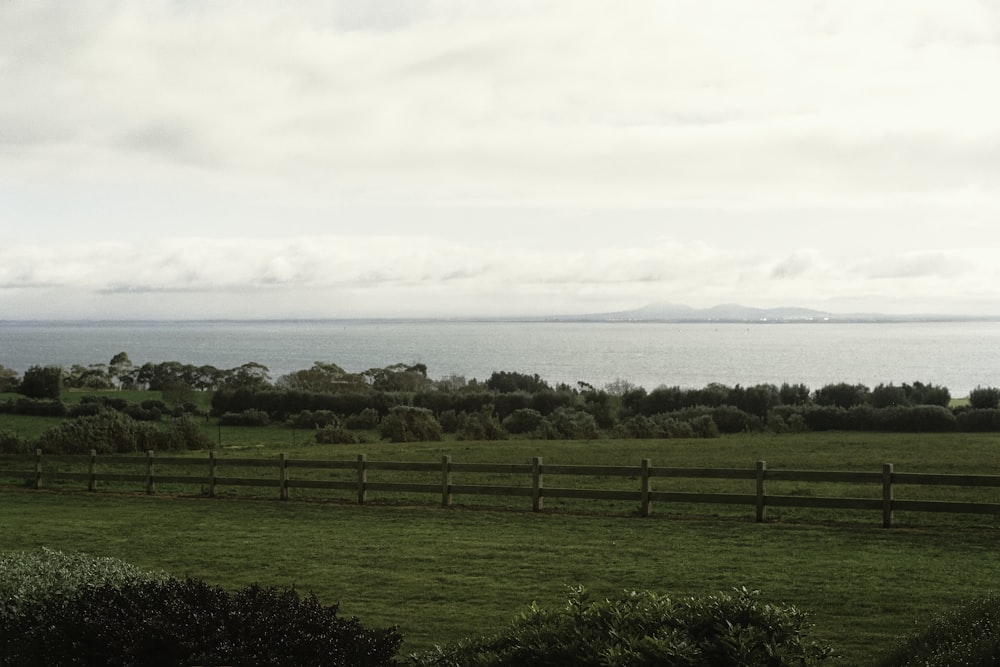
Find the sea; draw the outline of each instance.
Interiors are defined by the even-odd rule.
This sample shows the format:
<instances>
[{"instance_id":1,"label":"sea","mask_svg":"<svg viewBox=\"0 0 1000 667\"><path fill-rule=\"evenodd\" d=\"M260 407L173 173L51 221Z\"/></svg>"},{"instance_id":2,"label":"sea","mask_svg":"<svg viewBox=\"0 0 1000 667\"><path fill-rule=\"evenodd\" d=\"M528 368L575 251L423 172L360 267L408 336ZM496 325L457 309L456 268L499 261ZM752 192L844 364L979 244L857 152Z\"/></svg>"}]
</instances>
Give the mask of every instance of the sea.
<instances>
[{"instance_id":1,"label":"sea","mask_svg":"<svg viewBox=\"0 0 1000 667\"><path fill-rule=\"evenodd\" d=\"M252 361L267 366L272 380L318 361L335 363L352 373L395 364L425 364L432 379L456 376L486 380L495 370L537 374L551 384L584 382L598 388L619 380L650 389L663 385L697 389L713 382L731 385L802 383L813 389L836 382L860 383L872 388L878 384L923 382L946 386L954 397L961 397L977 386L1000 386L1000 321L924 322L846 322L714 323L402 320L243 321L0 322L0 364L21 373L35 365L107 364L116 353L126 352L135 365L171 361L229 369Z\"/></svg>"}]
</instances>

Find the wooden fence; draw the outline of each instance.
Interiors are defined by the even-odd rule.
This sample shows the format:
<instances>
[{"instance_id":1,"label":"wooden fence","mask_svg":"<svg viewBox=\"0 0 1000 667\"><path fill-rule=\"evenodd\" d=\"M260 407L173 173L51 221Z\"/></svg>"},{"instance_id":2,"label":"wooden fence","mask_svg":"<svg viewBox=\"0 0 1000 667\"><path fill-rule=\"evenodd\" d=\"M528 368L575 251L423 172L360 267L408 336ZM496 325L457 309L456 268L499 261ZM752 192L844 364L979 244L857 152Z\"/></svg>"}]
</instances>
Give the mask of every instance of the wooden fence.
<instances>
[{"instance_id":1,"label":"wooden fence","mask_svg":"<svg viewBox=\"0 0 1000 667\"><path fill-rule=\"evenodd\" d=\"M146 455L45 455L39 450L33 455L7 455L1 460L27 466L19 471L0 470L0 476L25 475L36 490L49 481L82 482L89 491L95 491L99 482L144 484L146 493L154 494L157 484L199 485L208 496L215 496L220 487L275 487L279 498L286 501L293 488L350 491L362 505L373 492L397 492L438 495L443 506L451 505L455 495L515 496L530 499L532 511L541 511L546 498L610 500L636 502L641 516L650 516L654 503L676 503L744 505L754 508L756 521L763 522L768 507L789 507L880 511L884 528L892 526L894 511L933 512L1000 515L1000 503L894 499L894 487L899 485L1000 488L1000 475L897 473L888 462L878 472L770 470L762 460L753 468L697 468L655 467L648 458L635 466L549 465L536 456L530 464L458 463L444 455L439 463L371 461L361 454L354 460L297 460L280 453L276 459L220 457L209 451L207 461L195 458ZM873 494L868 497L817 497L809 495L777 495L767 493L767 482L789 482L867 485ZM654 479L744 480L755 487L754 493L713 493L653 490ZM566 488L544 484L558 476L634 478L639 488L625 489ZM459 484L454 478L477 473L522 477L523 485ZM273 468L273 475L263 478L230 477L218 475L220 463L226 468ZM297 479L290 471L325 471L348 470L351 480ZM426 482L376 481L369 474L386 471L418 473ZM204 475L165 474L164 469L205 465ZM140 468L141 472L106 472L101 469L110 466Z\"/></svg>"}]
</instances>

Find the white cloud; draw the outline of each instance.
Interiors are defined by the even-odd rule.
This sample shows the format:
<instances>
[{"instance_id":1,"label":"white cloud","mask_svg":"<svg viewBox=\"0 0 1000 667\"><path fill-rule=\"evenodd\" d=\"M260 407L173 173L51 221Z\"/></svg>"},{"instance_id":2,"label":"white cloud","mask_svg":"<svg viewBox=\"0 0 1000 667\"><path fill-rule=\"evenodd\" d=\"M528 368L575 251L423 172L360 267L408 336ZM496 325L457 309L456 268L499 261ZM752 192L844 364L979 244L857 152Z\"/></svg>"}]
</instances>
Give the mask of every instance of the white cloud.
<instances>
[{"instance_id":1,"label":"white cloud","mask_svg":"<svg viewBox=\"0 0 1000 667\"><path fill-rule=\"evenodd\" d=\"M928 0L880 3L785 0L753 5L726 0L628 3L620 6L586 0L537 2L361 1L293 3L157 0L142 3L92 2L69 5L48 1L0 5L0 284L6 290L77 285L99 295L92 307L145 290L188 297L244 290L325 290L384 308L435 311L485 307L575 310L570 304L629 307L651 297L693 301L880 300L884 308L948 295L974 295L980 305L992 299L990 259L969 258L964 248L1000 246L1000 93L993 83L1000 64L1000 9L988 2Z\"/></svg>"}]
</instances>

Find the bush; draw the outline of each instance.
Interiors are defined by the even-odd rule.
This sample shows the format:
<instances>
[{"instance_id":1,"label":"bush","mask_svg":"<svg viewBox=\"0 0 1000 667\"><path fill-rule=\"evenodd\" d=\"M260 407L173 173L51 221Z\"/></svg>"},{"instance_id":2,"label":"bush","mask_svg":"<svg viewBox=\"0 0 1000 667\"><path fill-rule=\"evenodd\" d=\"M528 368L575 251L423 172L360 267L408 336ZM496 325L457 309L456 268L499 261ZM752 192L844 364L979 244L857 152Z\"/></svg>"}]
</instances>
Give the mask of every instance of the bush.
<instances>
[{"instance_id":1,"label":"bush","mask_svg":"<svg viewBox=\"0 0 1000 667\"><path fill-rule=\"evenodd\" d=\"M259 427L267 426L270 422L268 413L260 410L250 409L238 413L230 412L223 413L219 419L219 425L230 426Z\"/></svg>"},{"instance_id":2,"label":"bush","mask_svg":"<svg viewBox=\"0 0 1000 667\"><path fill-rule=\"evenodd\" d=\"M0 430L0 453L11 454L31 453L34 449L29 441L15 433L7 430Z\"/></svg>"},{"instance_id":3,"label":"bush","mask_svg":"<svg viewBox=\"0 0 1000 667\"><path fill-rule=\"evenodd\" d=\"M927 628L902 641L877 663L877 667L943 667L990 666L1000 664L1000 595L990 595L970 602L957 609L933 619Z\"/></svg>"},{"instance_id":4,"label":"bush","mask_svg":"<svg viewBox=\"0 0 1000 667\"><path fill-rule=\"evenodd\" d=\"M600 433L595 419L592 414L566 407L559 407L546 417L543 423L544 434L547 439L582 440L599 438Z\"/></svg>"},{"instance_id":5,"label":"bush","mask_svg":"<svg viewBox=\"0 0 1000 667\"><path fill-rule=\"evenodd\" d=\"M974 409L997 409L1000 405L1000 389L992 387L984 387L978 386L970 392L969 397L970 406Z\"/></svg>"},{"instance_id":6,"label":"bush","mask_svg":"<svg viewBox=\"0 0 1000 667\"><path fill-rule=\"evenodd\" d=\"M502 425L510 434L526 434L535 432L540 428L544 419L543 415L539 411L529 408L522 408L514 411L502 420Z\"/></svg>"},{"instance_id":7,"label":"bush","mask_svg":"<svg viewBox=\"0 0 1000 667\"><path fill-rule=\"evenodd\" d=\"M166 579L86 587L69 599L47 599L29 606L5 622L3 637L6 664L14 666L73 665L139 666L154 665L199 665L327 667L366 665L376 667L392 665L402 638L394 628L372 631L353 618L338 618L336 606L323 606L313 596L301 598L294 589L281 590L253 585L232 594L197 580Z\"/></svg>"},{"instance_id":8,"label":"bush","mask_svg":"<svg viewBox=\"0 0 1000 667\"><path fill-rule=\"evenodd\" d=\"M383 438L396 442L440 441L442 437L442 429L440 424L429 409L404 406L397 406L392 409L386 417L381 420L380 427L380 432Z\"/></svg>"},{"instance_id":9,"label":"bush","mask_svg":"<svg viewBox=\"0 0 1000 667\"><path fill-rule=\"evenodd\" d=\"M20 398L16 400L8 400L0 405L0 412L12 414L18 414L32 416L50 416L61 417L66 415L67 408L61 401L55 400L34 399L28 398Z\"/></svg>"},{"instance_id":10,"label":"bush","mask_svg":"<svg viewBox=\"0 0 1000 667\"><path fill-rule=\"evenodd\" d=\"M17 391L30 398L59 400L61 394L63 369L58 366L31 366L23 375Z\"/></svg>"},{"instance_id":11,"label":"bush","mask_svg":"<svg viewBox=\"0 0 1000 667\"><path fill-rule=\"evenodd\" d=\"M287 423L290 427L298 429L311 430L322 429L331 426L339 427L343 425L343 421L340 416L333 412L328 410L318 410L316 411L304 410L297 413L288 419Z\"/></svg>"},{"instance_id":12,"label":"bush","mask_svg":"<svg viewBox=\"0 0 1000 667\"><path fill-rule=\"evenodd\" d=\"M547 610L534 605L498 635L465 641L411 657L411 664L421 667L537 667L553 665L573 665L579 667L645 667L651 665L678 667L801 667L814 666L830 656L830 649L805 639L810 627L805 615L794 607L762 603L758 593L740 589L732 593L695 598L675 599L648 591L628 592L614 600L592 601L583 589L573 589L563 609Z\"/></svg>"},{"instance_id":13,"label":"bush","mask_svg":"<svg viewBox=\"0 0 1000 667\"><path fill-rule=\"evenodd\" d=\"M0 554L0 626L22 613L27 606L47 601L70 599L84 588L102 586L119 586L129 582L162 580L166 578L166 574L143 571L126 562L107 557L96 557L81 553L65 553L42 547L32 551Z\"/></svg>"},{"instance_id":14,"label":"bush","mask_svg":"<svg viewBox=\"0 0 1000 667\"><path fill-rule=\"evenodd\" d=\"M143 450L169 451L210 449L213 445L212 441L193 418L187 415L183 415L158 425L147 423L139 424L138 449Z\"/></svg>"},{"instance_id":15,"label":"bush","mask_svg":"<svg viewBox=\"0 0 1000 667\"><path fill-rule=\"evenodd\" d=\"M381 418L377 410L370 408L365 408L359 413L347 416L344 421L344 426L349 429L354 430L373 430L378 428Z\"/></svg>"},{"instance_id":16,"label":"bush","mask_svg":"<svg viewBox=\"0 0 1000 667\"><path fill-rule=\"evenodd\" d=\"M459 440L482 440L491 441L506 440L508 435L492 410L492 405L474 413L461 412L457 417L457 422L455 431Z\"/></svg>"},{"instance_id":17,"label":"bush","mask_svg":"<svg viewBox=\"0 0 1000 667\"><path fill-rule=\"evenodd\" d=\"M985 432L1000 431L1000 410L994 409L972 409L959 412L956 416L956 424L957 430L965 432Z\"/></svg>"},{"instance_id":18,"label":"bush","mask_svg":"<svg viewBox=\"0 0 1000 667\"><path fill-rule=\"evenodd\" d=\"M88 454L92 449L101 454L134 452L140 450L139 429L133 419L117 411L105 410L96 415L82 417L64 422L43 432L38 439L37 446L47 454Z\"/></svg>"},{"instance_id":19,"label":"bush","mask_svg":"<svg viewBox=\"0 0 1000 667\"><path fill-rule=\"evenodd\" d=\"M330 425L316 431L315 436L315 441L319 444L359 444L365 442L364 438L356 433L341 426L334 425Z\"/></svg>"},{"instance_id":20,"label":"bush","mask_svg":"<svg viewBox=\"0 0 1000 667\"><path fill-rule=\"evenodd\" d=\"M614 438L633 438L640 439L663 438L695 438L694 430L689 422L680 420L666 414L660 414L649 417L642 415L637 415L619 423L612 432Z\"/></svg>"}]
</instances>

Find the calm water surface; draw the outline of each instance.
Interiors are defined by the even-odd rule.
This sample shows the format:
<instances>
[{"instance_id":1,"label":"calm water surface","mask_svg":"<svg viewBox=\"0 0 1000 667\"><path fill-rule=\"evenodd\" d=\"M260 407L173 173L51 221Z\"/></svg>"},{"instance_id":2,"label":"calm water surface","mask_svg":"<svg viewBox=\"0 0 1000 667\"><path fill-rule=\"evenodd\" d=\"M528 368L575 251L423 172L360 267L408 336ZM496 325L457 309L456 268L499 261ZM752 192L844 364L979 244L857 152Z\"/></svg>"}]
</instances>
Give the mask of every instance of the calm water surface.
<instances>
[{"instance_id":1,"label":"calm water surface","mask_svg":"<svg viewBox=\"0 0 1000 667\"><path fill-rule=\"evenodd\" d=\"M333 362L353 372L400 362L426 364L433 379L453 374L484 379L497 369L536 373L552 383L585 381L598 386L619 378L650 388L663 384L699 388L709 383L740 384L803 382L812 388L843 381L869 385L921 381L944 385L959 397L978 385L1000 387L1000 322L880 323L729 324L355 321L268 321L252 322L0 323L0 364L22 372L32 365L107 363L115 353L126 351L134 363L170 361L230 368L252 361L268 366L272 379L319 361Z\"/></svg>"}]
</instances>

